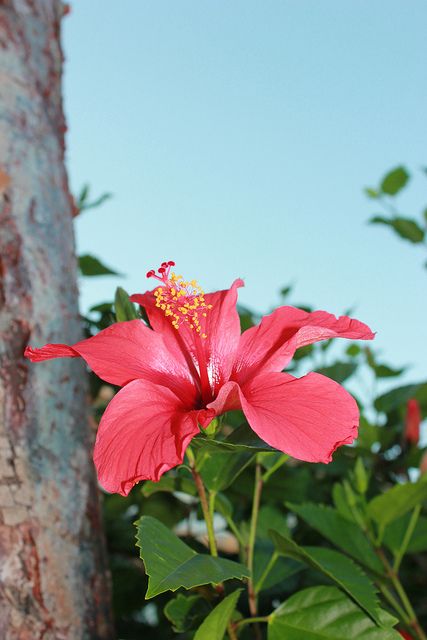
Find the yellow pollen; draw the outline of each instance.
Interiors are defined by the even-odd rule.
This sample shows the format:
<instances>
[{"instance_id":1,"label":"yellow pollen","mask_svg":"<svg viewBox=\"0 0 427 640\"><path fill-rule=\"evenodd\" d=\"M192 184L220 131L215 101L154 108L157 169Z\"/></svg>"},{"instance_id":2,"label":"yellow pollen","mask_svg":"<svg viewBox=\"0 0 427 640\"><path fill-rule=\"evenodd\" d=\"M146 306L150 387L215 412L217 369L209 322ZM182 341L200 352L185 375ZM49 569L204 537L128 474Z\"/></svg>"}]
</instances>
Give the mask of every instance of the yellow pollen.
<instances>
[{"instance_id":1,"label":"yellow pollen","mask_svg":"<svg viewBox=\"0 0 427 640\"><path fill-rule=\"evenodd\" d=\"M207 318L208 312L213 306L205 303L204 292L198 284L196 280L185 281L182 276L174 273L169 273L170 268L165 268L159 271L159 277L153 271L146 275L149 277L155 277L161 282L161 286L154 290L155 305L164 312L166 317L170 318L173 327L178 330L182 326L187 326L203 339L207 339L207 335L203 328L201 323L206 324L203 319ZM166 267L171 263L165 263L161 265Z\"/></svg>"}]
</instances>

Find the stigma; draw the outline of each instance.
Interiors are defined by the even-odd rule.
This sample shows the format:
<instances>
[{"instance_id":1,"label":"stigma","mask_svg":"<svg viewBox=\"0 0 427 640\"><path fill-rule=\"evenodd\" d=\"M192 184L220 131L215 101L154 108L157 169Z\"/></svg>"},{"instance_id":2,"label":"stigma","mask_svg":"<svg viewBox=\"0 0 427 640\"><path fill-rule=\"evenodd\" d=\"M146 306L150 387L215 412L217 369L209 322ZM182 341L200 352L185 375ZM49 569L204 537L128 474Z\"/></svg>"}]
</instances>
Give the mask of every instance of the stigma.
<instances>
[{"instance_id":1,"label":"stigma","mask_svg":"<svg viewBox=\"0 0 427 640\"><path fill-rule=\"evenodd\" d=\"M185 326L192 330L203 339L208 338L203 329L208 313L213 306L206 303L203 290L195 280L185 281L181 275L177 275L171 270L176 264L172 261L162 263L157 272L153 269L147 272L146 276L157 280L162 284L153 291L156 307L163 311L166 317L170 319L173 327L178 330L181 326Z\"/></svg>"}]
</instances>

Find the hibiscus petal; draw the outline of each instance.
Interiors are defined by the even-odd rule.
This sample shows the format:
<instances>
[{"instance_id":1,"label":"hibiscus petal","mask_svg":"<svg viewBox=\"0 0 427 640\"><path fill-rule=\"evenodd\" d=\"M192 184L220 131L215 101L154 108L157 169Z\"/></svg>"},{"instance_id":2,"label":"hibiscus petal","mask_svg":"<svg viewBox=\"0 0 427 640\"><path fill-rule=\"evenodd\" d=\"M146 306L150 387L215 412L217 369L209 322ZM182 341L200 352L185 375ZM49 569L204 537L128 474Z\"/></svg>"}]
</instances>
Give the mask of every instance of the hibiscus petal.
<instances>
[{"instance_id":1,"label":"hibiscus petal","mask_svg":"<svg viewBox=\"0 0 427 640\"><path fill-rule=\"evenodd\" d=\"M239 383L243 383L251 375L282 370L288 364L297 348L319 341L336 337L371 340L375 335L364 323L346 316L337 317L324 311L317 311L310 313L293 307L283 306L263 318L259 325L249 329L242 334L233 372L233 376Z\"/></svg>"},{"instance_id":2,"label":"hibiscus petal","mask_svg":"<svg viewBox=\"0 0 427 640\"><path fill-rule=\"evenodd\" d=\"M203 331L207 336L206 340L199 338L196 333L184 324L177 330L173 327L170 318L165 316L165 312L155 306L155 299L152 291L141 294L133 294L130 299L145 308L151 325L154 330L161 333L171 353L178 357L184 356L195 374L199 371L199 365L200 355L196 347L196 340L198 340L207 368L213 395L217 392L221 385L229 379L240 338L240 322L236 307L237 299L237 288L243 286L243 281L237 278L229 289L207 294L204 296L207 305L213 305L204 320Z\"/></svg>"},{"instance_id":3,"label":"hibiscus petal","mask_svg":"<svg viewBox=\"0 0 427 640\"><path fill-rule=\"evenodd\" d=\"M311 373L299 379L284 373L270 373L257 376L243 387L240 396L242 408L251 427L265 442L295 458L306 461L327 463L331 461L333 452L341 445L351 443L357 436L359 413L356 402L346 390L334 381L320 374Z\"/></svg>"},{"instance_id":4,"label":"hibiscus petal","mask_svg":"<svg viewBox=\"0 0 427 640\"><path fill-rule=\"evenodd\" d=\"M180 360L174 359L169 352L161 336L150 329L140 320L116 323L88 339L79 342L70 347L63 344L49 344L39 349L27 348L24 355L34 362L60 357L76 357L81 356L95 373L104 380L114 385L123 386L132 380L142 378L168 386L181 393L189 405L194 403L195 389L192 379L182 356Z\"/></svg>"},{"instance_id":5,"label":"hibiscus petal","mask_svg":"<svg viewBox=\"0 0 427 640\"><path fill-rule=\"evenodd\" d=\"M119 392L109 404L101 420L95 445L94 460L101 486L107 491L126 495L137 482L146 479L158 481L164 473L182 462L186 448L191 440L199 431L197 424L197 411L186 412L179 398L169 389L145 380L134 380Z\"/></svg>"}]
</instances>

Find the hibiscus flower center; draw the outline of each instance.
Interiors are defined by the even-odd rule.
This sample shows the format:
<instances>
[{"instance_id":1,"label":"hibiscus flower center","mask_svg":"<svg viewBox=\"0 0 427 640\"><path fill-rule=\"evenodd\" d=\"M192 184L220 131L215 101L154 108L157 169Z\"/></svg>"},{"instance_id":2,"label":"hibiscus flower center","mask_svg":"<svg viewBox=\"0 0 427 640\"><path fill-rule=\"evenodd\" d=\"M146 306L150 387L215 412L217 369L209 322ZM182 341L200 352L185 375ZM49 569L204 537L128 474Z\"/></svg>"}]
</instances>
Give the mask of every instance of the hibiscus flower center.
<instances>
[{"instance_id":1,"label":"hibiscus flower center","mask_svg":"<svg viewBox=\"0 0 427 640\"><path fill-rule=\"evenodd\" d=\"M197 333L201 338L206 339L207 335L203 331L203 320L213 305L206 304L203 290L195 280L185 281L181 275L177 275L170 270L176 264L172 261L162 263L157 272L153 269L147 272L147 278L155 278L163 284L153 291L156 301L156 306L164 312L166 317L169 317L174 328L178 330L183 324Z\"/></svg>"}]
</instances>

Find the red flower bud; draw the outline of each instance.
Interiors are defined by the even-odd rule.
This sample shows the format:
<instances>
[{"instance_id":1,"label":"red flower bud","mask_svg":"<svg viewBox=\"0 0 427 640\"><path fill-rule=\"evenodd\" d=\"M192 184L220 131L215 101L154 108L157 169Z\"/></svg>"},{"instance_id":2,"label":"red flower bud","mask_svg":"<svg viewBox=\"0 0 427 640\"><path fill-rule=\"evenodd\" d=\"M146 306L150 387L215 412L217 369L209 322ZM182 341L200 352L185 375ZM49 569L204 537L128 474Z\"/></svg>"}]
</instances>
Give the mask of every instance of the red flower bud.
<instances>
[{"instance_id":1,"label":"red flower bud","mask_svg":"<svg viewBox=\"0 0 427 640\"><path fill-rule=\"evenodd\" d=\"M404 436L405 440L411 443L416 444L418 443L420 435L420 425L422 417L420 407L418 401L415 399L409 399L407 403L407 409L406 413L405 422Z\"/></svg>"}]
</instances>

